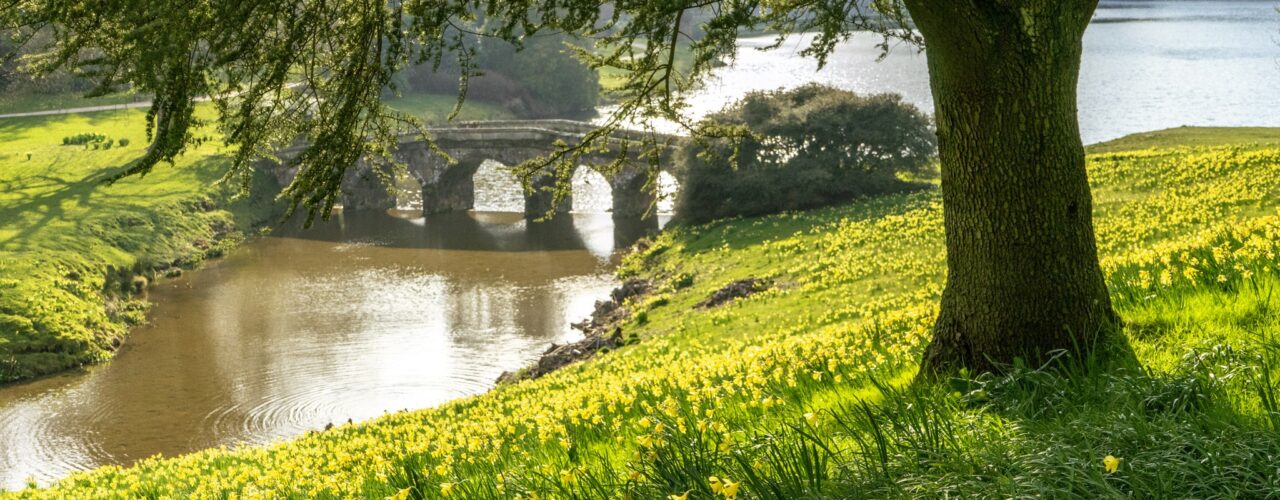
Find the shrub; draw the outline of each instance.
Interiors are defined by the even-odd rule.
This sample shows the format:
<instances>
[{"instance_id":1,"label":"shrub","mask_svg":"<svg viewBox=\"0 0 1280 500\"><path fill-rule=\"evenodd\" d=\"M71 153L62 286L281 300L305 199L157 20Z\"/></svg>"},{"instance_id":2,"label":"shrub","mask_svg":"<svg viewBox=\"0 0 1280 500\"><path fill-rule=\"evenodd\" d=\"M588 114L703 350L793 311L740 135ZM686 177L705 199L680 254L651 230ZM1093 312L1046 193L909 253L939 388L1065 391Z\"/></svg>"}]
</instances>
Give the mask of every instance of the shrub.
<instances>
[{"instance_id":1,"label":"shrub","mask_svg":"<svg viewBox=\"0 0 1280 500\"><path fill-rule=\"evenodd\" d=\"M676 201L676 215L681 221L695 223L739 215L751 216L824 206L844 202L859 196L900 191L913 185L900 179L899 172L921 172L931 164L937 143L928 117L893 93L865 96L815 83L793 89L750 93L740 101L706 118L699 126L719 138L686 140L675 153L675 172L681 184Z\"/></svg>"},{"instance_id":2,"label":"shrub","mask_svg":"<svg viewBox=\"0 0 1280 500\"><path fill-rule=\"evenodd\" d=\"M128 138L122 138L117 141L118 148L119 147L124 147L128 146L130 142Z\"/></svg>"},{"instance_id":3,"label":"shrub","mask_svg":"<svg viewBox=\"0 0 1280 500\"><path fill-rule=\"evenodd\" d=\"M97 149L97 144L107 140L107 136L95 133L84 133L71 136L67 136L62 139L62 145L85 145L88 150L89 145L93 145L94 149Z\"/></svg>"}]
</instances>

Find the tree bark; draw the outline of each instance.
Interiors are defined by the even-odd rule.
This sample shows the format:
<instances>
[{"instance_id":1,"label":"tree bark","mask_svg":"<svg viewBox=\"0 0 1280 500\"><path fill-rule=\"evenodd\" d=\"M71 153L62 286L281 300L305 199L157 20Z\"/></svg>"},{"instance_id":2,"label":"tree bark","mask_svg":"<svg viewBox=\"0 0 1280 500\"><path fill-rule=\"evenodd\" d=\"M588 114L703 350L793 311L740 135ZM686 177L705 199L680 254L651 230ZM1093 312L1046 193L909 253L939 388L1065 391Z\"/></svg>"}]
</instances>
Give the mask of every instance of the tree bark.
<instances>
[{"instance_id":1,"label":"tree bark","mask_svg":"<svg viewBox=\"0 0 1280 500\"><path fill-rule=\"evenodd\" d=\"M1085 355L1115 330L1116 320L1098 260L1092 220L1092 202L1077 119L1077 84L1084 32L1097 0L906 0L907 6L925 40L938 131L948 271L939 314L923 359L922 374L935 375L966 369L976 372L999 370L1020 358L1032 364L1042 361L1058 349Z\"/></svg>"}]
</instances>

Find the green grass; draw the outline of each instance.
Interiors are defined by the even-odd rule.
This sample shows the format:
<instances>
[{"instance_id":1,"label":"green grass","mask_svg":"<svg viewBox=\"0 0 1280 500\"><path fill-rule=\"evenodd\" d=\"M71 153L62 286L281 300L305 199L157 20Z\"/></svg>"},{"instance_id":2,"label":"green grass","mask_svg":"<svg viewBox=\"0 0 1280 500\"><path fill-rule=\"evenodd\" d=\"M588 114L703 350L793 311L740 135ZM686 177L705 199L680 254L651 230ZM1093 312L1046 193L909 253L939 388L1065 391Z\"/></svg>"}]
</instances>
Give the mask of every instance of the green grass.
<instances>
[{"instance_id":1,"label":"green grass","mask_svg":"<svg viewBox=\"0 0 1280 500\"><path fill-rule=\"evenodd\" d=\"M456 96L451 95L411 93L397 97L389 98L384 101L388 106L398 111L410 114L421 119L426 123L438 125L447 123L447 117L452 111L456 103ZM455 121L498 120L514 119L513 115L498 105L468 100L464 104Z\"/></svg>"},{"instance_id":2,"label":"green grass","mask_svg":"<svg viewBox=\"0 0 1280 500\"><path fill-rule=\"evenodd\" d=\"M1156 131L1131 134L1120 138L1088 146L1087 150L1091 153L1102 153L1153 148L1166 148L1253 144L1280 144L1280 129L1259 127L1193 127L1185 126Z\"/></svg>"},{"instance_id":3,"label":"green grass","mask_svg":"<svg viewBox=\"0 0 1280 500\"><path fill-rule=\"evenodd\" d=\"M120 110L72 115L0 119L0 382L24 379L106 359L127 333L128 326L142 318L146 303L135 296L144 279L155 279L158 267L194 265L206 257L220 254L240 237L239 229L266 215L268 197L260 192L246 203L229 204L230 191L213 186L227 166L218 145L206 144L187 152L176 166L161 165L145 178L128 178L109 186L100 182L142 154L146 143L143 110ZM64 137L83 133L102 133L112 138L112 148L61 145ZM130 140L129 146L117 146L121 138Z\"/></svg>"},{"instance_id":4,"label":"green grass","mask_svg":"<svg viewBox=\"0 0 1280 500\"><path fill-rule=\"evenodd\" d=\"M426 410L400 413L264 447L209 450L176 458L150 458L130 468L108 467L72 476L50 488L20 492L26 497L220 497L239 496L405 498L667 498L824 498L1058 497L1063 498L1268 497L1280 489L1273 458L1280 453L1280 319L1280 211L1280 147L1218 144L1202 137L1199 147L1106 152L1090 156L1100 253L1134 356L1113 361L1064 358L1043 367L1012 366L1007 374L911 384L941 290L944 258L940 195L935 191L881 197L827 209L671 229L625 260L619 273L653 279L659 290L629 306L635 314L622 328L642 341L548 375ZM776 288L711 310L692 307L724 284L747 277L770 278ZM1103 467L1108 454L1121 460L1113 473Z\"/></svg>"},{"instance_id":5,"label":"green grass","mask_svg":"<svg viewBox=\"0 0 1280 500\"><path fill-rule=\"evenodd\" d=\"M86 99L81 93L40 94L30 93L6 93L0 96L0 114L20 113L64 109L110 105L126 104L145 99L130 93L120 93Z\"/></svg>"}]
</instances>

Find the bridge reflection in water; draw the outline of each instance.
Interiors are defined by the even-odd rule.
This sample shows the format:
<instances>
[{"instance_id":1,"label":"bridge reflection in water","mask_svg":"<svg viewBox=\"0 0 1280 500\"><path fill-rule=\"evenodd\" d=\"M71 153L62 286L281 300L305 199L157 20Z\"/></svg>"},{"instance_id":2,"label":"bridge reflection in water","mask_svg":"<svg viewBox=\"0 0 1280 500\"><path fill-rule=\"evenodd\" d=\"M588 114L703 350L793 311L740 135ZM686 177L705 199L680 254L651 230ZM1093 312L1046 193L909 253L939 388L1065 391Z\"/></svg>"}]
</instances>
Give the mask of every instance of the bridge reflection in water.
<instances>
[{"instance_id":1,"label":"bridge reflection in water","mask_svg":"<svg viewBox=\"0 0 1280 500\"><path fill-rule=\"evenodd\" d=\"M330 222L305 229L290 227L277 232L282 236L299 239L335 242L356 242L385 247L470 251L533 252L585 250L602 260L610 260L617 250L625 248L651 232L650 221L655 225L666 222L666 216L659 216L630 225L603 214L567 214L542 221L528 220L519 213L499 212L472 212L437 214L421 216L415 211L395 210L384 213L371 211L337 211ZM612 231L605 230L612 224Z\"/></svg>"}]
</instances>

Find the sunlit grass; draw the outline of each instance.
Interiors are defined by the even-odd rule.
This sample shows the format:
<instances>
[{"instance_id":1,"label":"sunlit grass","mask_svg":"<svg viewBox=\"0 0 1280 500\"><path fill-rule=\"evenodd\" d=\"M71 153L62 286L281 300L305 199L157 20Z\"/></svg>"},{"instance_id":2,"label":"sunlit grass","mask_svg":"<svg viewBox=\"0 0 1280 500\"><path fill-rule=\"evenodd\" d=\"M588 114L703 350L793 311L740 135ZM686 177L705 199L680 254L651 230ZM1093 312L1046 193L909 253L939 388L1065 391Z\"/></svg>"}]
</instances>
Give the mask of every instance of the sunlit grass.
<instances>
[{"instance_id":1,"label":"sunlit grass","mask_svg":"<svg viewBox=\"0 0 1280 500\"><path fill-rule=\"evenodd\" d=\"M1138 363L1063 358L1046 367L1012 367L1008 374L931 385L910 383L938 301L943 277L941 205L937 191L888 196L828 209L674 229L624 261L621 274L653 279L663 300L645 299L646 322L623 325L642 341L549 375L429 409L396 414L266 447L206 451L174 459L148 459L131 468L108 467L72 476L48 489L22 492L30 497L195 496L539 498L631 498L1086 497L1261 497L1277 491L1274 458L1280 450L1276 363L1280 274L1280 147L1230 145L1096 154L1088 162L1095 188L1099 242L1111 289ZM727 282L748 277L770 277L776 288L717 308L691 307Z\"/></svg>"},{"instance_id":2,"label":"sunlit grass","mask_svg":"<svg viewBox=\"0 0 1280 500\"><path fill-rule=\"evenodd\" d=\"M144 178L127 178L107 187L102 181L143 154L146 143L143 110L120 110L72 115L0 119L0 263L0 382L43 374L105 359L125 334L129 323L140 319L145 304L130 299L135 274L154 275L150 268L155 262L193 264L211 254L219 253L234 240L234 229L261 215L261 208L228 211L230 190L213 186L227 168L219 145L211 141L188 151L176 165L162 164ZM111 145L63 145L63 137L94 132L110 137ZM120 147L121 138L130 142Z\"/></svg>"},{"instance_id":3,"label":"sunlit grass","mask_svg":"<svg viewBox=\"0 0 1280 500\"><path fill-rule=\"evenodd\" d=\"M1261 127L1193 127L1185 126L1176 128L1131 134L1121 138L1089 146L1087 150L1091 153L1101 153L1156 148L1194 147L1257 144L1255 145L1280 144L1280 129Z\"/></svg>"}]
</instances>

